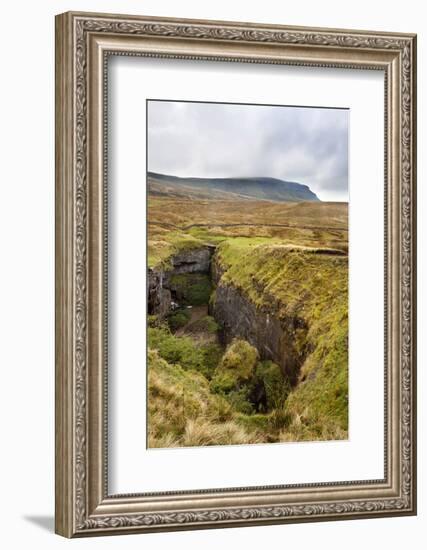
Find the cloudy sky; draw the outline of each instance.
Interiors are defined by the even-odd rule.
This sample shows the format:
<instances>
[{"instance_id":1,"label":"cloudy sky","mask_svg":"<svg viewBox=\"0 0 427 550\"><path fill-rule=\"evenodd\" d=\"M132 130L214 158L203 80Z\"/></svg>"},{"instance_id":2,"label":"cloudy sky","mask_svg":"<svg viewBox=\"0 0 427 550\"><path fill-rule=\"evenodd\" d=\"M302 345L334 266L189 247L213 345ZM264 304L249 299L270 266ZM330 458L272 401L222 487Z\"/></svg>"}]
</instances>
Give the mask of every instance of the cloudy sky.
<instances>
[{"instance_id":1,"label":"cloudy sky","mask_svg":"<svg viewBox=\"0 0 427 550\"><path fill-rule=\"evenodd\" d=\"M348 201L348 111L341 109L283 107L162 101L148 101L148 170L183 177L242 177L265 176L294 181L308 185L321 200Z\"/></svg>"}]
</instances>

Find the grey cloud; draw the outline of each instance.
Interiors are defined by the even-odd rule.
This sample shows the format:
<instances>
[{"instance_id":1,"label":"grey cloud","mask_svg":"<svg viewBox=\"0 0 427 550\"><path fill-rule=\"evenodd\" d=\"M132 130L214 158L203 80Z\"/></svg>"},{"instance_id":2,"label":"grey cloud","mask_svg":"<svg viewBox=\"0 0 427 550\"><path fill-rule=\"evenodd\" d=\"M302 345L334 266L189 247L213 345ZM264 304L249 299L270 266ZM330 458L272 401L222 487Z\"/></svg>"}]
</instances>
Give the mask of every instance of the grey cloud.
<instances>
[{"instance_id":1,"label":"grey cloud","mask_svg":"<svg viewBox=\"0 0 427 550\"><path fill-rule=\"evenodd\" d=\"M348 110L333 109L218 104L150 101L148 111L148 168L153 171L182 176L211 177L254 176L267 176L296 181L308 185L323 200L348 200Z\"/></svg>"}]
</instances>

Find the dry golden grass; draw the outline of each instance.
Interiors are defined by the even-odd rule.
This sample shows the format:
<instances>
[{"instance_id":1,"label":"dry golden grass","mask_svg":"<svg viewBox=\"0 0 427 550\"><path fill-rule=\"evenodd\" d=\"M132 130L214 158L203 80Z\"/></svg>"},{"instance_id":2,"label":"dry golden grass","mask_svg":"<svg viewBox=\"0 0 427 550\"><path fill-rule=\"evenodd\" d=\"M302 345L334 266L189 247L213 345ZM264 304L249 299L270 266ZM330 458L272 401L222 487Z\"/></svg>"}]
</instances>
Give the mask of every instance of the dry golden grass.
<instances>
[{"instance_id":1,"label":"dry golden grass","mask_svg":"<svg viewBox=\"0 0 427 550\"><path fill-rule=\"evenodd\" d=\"M148 204L148 248L149 264L153 266L167 259L170 255L183 248L200 246L206 243L217 243L229 237L270 238L276 241L312 247L323 246L347 251L348 243L348 203L325 203L321 202L293 203L258 201L187 200L163 197L150 197Z\"/></svg>"},{"instance_id":2,"label":"dry golden grass","mask_svg":"<svg viewBox=\"0 0 427 550\"><path fill-rule=\"evenodd\" d=\"M159 357L157 351L149 350L148 403L149 410L148 439L148 447L153 448L202 446L216 445L257 443L262 440L256 433L247 431L235 421L232 409L228 402L219 395L211 394L208 382L205 377L194 371L185 371L178 365L171 365Z\"/></svg>"},{"instance_id":3,"label":"dry golden grass","mask_svg":"<svg viewBox=\"0 0 427 550\"><path fill-rule=\"evenodd\" d=\"M306 226L321 227L326 226L342 230L347 230L348 216L348 203L318 202L306 202L294 203L280 202L254 201L182 200L174 198L157 197L148 199L148 216L149 222L156 222L167 223L182 227L195 224L205 224L210 225L241 223L260 224L290 224L296 227Z\"/></svg>"}]
</instances>

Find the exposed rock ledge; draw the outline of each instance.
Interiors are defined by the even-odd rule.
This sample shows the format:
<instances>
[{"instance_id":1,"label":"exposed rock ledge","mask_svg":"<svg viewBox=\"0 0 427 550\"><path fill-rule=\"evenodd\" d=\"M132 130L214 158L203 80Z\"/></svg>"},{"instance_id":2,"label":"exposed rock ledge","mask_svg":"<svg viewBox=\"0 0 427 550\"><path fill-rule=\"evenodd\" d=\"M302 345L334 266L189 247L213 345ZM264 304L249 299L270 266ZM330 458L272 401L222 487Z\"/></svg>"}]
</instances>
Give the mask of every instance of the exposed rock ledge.
<instances>
[{"instance_id":1,"label":"exposed rock ledge","mask_svg":"<svg viewBox=\"0 0 427 550\"><path fill-rule=\"evenodd\" d=\"M171 258L172 266L173 266L172 270L166 272L166 276L172 274L195 273L203 273L208 274L210 271L211 259L216 247L214 246L207 245L202 248L192 249L180 252Z\"/></svg>"},{"instance_id":2,"label":"exposed rock ledge","mask_svg":"<svg viewBox=\"0 0 427 550\"><path fill-rule=\"evenodd\" d=\"M167 316L171 309L172 300L171 281L173 275L201 273L199 274L210 274L211 260L213 254L215 250L215 246L206 245L206 246L194 249L186 250L180 252L171 258L171 268L167 270L159 268L148 268L148 313L157 316L161 319Z\"/></svg>"}]
</instances>

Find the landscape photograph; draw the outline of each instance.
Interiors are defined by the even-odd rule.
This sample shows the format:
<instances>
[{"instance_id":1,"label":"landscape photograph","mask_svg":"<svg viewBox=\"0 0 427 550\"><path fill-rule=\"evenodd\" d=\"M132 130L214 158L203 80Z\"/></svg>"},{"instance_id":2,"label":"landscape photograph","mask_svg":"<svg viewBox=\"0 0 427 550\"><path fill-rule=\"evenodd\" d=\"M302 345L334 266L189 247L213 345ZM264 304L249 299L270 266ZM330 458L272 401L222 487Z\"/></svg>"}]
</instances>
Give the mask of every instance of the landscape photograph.
<instances>
[{"instance_id":1,"label":"landscape photograph","mask_svg":"<svg viewBox=\"0 0 427 550\"><path fill-rule=\"evenodd\" d=\"M147 448L160 448L348 440L348 135L349 113L347 109L159 100L147 100L147 308L146 329L147 337Z\"/></svg>"}]
</instances>

